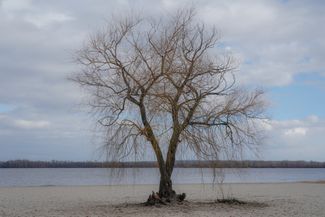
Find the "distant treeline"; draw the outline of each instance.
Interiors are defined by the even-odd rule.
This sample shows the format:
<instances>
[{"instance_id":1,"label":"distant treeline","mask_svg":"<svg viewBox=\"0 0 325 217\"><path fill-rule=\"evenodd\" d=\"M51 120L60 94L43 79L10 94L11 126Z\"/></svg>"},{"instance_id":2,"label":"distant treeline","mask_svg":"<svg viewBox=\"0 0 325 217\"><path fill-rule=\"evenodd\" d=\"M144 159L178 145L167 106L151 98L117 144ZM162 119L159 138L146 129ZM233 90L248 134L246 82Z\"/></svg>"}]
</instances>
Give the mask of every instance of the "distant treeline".
<instances>
[{"instance_id":1,"label":"distant treeline","mask_svg":"<svg viewBox=\"0 0 325 217\"><path fill-rule=\"evenodd\" d=\"M12 160L10 161L0 162L0 168L150 168L157 167L157 163L149 161L131 162L98 162L88 161L84 162L62 161L40 161L18 160ZM174 167L183 168L247 168L325 168L325 162L305 161L231 161L177 161Z\"/></svg>"}]
</instances>

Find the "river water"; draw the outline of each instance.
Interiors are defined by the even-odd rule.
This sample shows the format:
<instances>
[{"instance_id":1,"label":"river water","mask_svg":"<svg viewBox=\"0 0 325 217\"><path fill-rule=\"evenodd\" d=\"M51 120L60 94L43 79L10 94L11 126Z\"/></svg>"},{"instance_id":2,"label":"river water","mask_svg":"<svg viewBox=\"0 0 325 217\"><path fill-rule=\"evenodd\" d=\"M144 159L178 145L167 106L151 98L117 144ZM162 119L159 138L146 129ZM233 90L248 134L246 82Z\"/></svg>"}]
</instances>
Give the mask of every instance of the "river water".
<instances>
[{"instance_id":1,"label":"river water","mask_svg":"<svg viewBox=\"0 0 325 217\"><path fill-rule=\"evenodd\" d=\"M22 168L20 169L0 169L0 186L59 186L82 185L115 185L150 184L157 184L159 181L159 171L155 168L115 169L97 168ZM289 182L314 181L325 180L325 168L256 168L234 169L226 169L218 170L191 168L175 168L173 175L173 184L207 183L219 182L226 183L270 183Z\"/></svg>"}]
</instances>

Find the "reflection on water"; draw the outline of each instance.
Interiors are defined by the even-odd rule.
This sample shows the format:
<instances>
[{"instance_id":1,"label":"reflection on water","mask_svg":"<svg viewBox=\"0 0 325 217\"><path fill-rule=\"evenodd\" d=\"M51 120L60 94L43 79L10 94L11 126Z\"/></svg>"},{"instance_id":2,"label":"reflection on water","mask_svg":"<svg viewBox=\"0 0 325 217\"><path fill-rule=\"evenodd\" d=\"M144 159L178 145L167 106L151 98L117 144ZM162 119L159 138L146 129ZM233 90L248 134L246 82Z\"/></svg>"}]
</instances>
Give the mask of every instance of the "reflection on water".
<instances>
[{"instance_id":1,"label":"reflection on water","mask_svg":"<svg viewBox=\"0 0 325 217\"><path fill-rule=\"evenodd\" d=\"M159 181L159 171L155 168L140 168L116 169L94 168L40 168L24 169L0 169L0 186L47 186L56 185L100 185L133 184L157 184ZM325 180L325 168L317 168L313 169L309 168L290 169L284 168L267 168L227 169L219 170L192 168L174 168L173 181L176 184L199 183L210 183L214 182L235 183L263 183L286 182L309 181Z\"/></svg>"}]
</instances>

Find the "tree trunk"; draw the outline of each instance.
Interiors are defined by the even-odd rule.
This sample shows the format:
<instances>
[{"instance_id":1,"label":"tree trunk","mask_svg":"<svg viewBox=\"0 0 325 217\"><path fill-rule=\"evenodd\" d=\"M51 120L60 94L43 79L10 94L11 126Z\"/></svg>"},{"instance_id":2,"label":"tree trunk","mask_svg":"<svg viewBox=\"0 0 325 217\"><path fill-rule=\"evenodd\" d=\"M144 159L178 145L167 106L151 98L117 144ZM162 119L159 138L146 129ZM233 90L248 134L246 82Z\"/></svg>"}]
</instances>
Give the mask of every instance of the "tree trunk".
<instances>
[{"instance_id":1,"label":"tree trunk","mask_svg":"<svg viewBox=\"0 0 325 217\"><path fill-rule=\"evenodd\" d=\"M144 205L150 205L150 206L158 204L162 204L167 205L168 203L181 202L185 199L186 195L185 193L180 194L176 194L176 193L173 189L172 185L171 174L168 174L167 171L166 166L159 163L159 160L158 162L161 175L160 179L159 192L155 193L154 190L149 196L147 201Z\"/></svg>"},{"instance_id":2,"label":"tree trunk","mask_svg":"<svg viewBox=\"0 0 325 217\"><path fill-rule=\"evenodd\" d=\"M164 175L161 175L159 189L159 195L161 198L165 198L167 200L171 201L175 200L176 196L176 194L172 187L172 183L171 179L168 175L162 176Z\"/></svg>"},{"instance_id":3,"label":"tree trunk","mask_svg":"<svg viewBox=\"0 0 325 217\"><path fill-rule=\"evenodd\" d=\"M185 199L186 195L185 193L179 194L175 194L177 193L173 190L172 185L171 177L164 171L161 175L159 188L159 192L155 193L154 190L149 196L146 203L143 203L147 206L150 206L158 204L164 204L162 205L172 204L176 202L181 202Z\"/></svg>"}]
</instances>

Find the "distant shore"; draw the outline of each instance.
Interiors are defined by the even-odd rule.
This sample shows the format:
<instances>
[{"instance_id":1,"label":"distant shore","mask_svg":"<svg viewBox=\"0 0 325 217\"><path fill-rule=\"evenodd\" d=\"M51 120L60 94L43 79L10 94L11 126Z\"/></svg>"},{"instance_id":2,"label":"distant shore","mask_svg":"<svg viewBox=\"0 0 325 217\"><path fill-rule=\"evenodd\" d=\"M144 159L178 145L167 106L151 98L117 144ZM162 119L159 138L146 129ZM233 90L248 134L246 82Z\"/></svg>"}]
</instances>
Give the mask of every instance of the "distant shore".
<instances>
[{"instance_id":1,"label":"distant shore","mask_svg":"<svg viewBox=\"0 0 325 217\"><path fill-rule=\"evenodd\" d=\"M123 186L119 185L111 186L72 186L24 187L0 187L0 217L22 216L26 217L31 216L47 217L54 216L92 217L107 216L142 216L146 217L157 216L173 216L177 217L184 216L239 216L243 217L254 216L292 216L299 217L324 216L325 210L325 188L324 181L309 183L285 183L263 184L225 184L213 186L209 184L181 185L175 185L176 192L183 192L187 193L187 200L182 204L172 206L146 207L140 204L145 201L152 190L157 191L157 185L133 185ZM216 199L221 197L228 198L236 198L246 202L246 204L225 204L215 203Z\"/></svg>"},{"instance_id":2,"label":"distant shore","mask_svg":"<svg viewBox=\"0 0 325 217\"><path fill-rule=\"evenodd\" d=\"M244 160L240 161L230 160L208 161L188 160L183 161L176 161L175 167L182 168L325 168L325 162L309 161L289 161L285 160L281 161L272 161L250 160ZM19 160L12 160L8 161L0 161L0 168L153 168L158 167L157 162L151 161L123 162L108 162L86 161L74 162L76 161L41 161Z\"/></svg>"}]
</instances>

